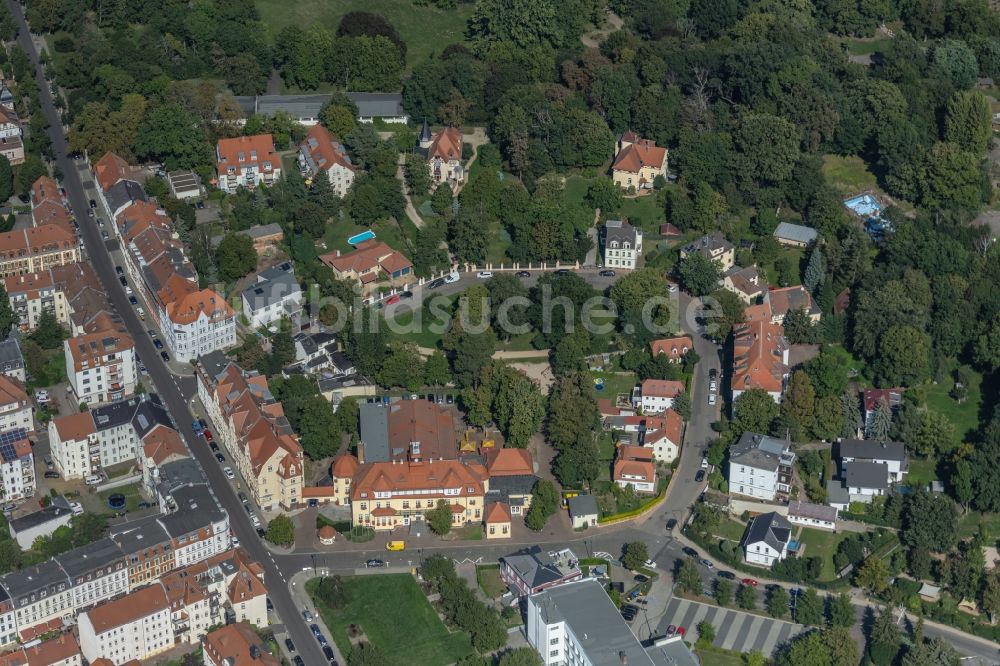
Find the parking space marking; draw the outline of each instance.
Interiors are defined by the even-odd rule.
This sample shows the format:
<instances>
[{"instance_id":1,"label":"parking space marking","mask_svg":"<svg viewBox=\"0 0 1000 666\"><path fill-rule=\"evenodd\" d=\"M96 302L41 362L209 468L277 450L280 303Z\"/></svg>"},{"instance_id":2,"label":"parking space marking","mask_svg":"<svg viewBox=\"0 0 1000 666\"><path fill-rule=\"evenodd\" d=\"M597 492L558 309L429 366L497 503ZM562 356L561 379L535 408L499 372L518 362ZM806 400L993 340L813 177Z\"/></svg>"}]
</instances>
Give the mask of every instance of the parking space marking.
<instances>
[{"instance_id":1,"label":"parking space marking","mask_svg":"<svg viewBox=\"0 0 1000 666\"><path fill-rule=\"evenodd\" d=\"M757 650L768 656L772 654L775 648L787 642L809 628L788 621L775 619L734 609L721 608L707 603L673 597L667 605L658 628L661 633L668 625L683 626L689 631L697 632L697 624L702 621L709 621L717 631L714 645L722 648L746 652Z\"/></svg>"}]
</instances>

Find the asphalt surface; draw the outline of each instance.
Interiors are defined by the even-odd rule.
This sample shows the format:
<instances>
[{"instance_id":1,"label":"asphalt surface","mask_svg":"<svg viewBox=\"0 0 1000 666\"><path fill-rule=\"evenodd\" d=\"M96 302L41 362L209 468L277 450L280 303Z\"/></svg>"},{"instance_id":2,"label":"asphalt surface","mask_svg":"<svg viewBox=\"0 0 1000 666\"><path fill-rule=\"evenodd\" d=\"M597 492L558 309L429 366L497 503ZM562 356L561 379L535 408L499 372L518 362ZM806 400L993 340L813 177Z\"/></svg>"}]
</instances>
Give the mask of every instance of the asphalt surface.
<instances>
[{"instance_id":1,"label":"asphalt surface","mask_svg":"<svg viewBox=\"0 0 1000 666\"><path fill-rule=\"evenodd\" d=\"M19 29L18 42L28 54L35 66L36 78L39 84L41 108L50 124L49 132L56 158L55 163L64 175L63 186L80 225L79 231L86 247L88 259L105 288L112 303L134 339L139 356L146 366L151 378L208 479L224 509L228 512L232 530L250 555L263 566L268 594L277 612L283 620L303 660L310 665L327 663L316 641L302 619L289 591L286 579L272 555L260 541L237 497L208 448L191 429L188 408L174 376L168 372L146 331L147 327L135 314L116 276L113 261L94 221L86 215L89 202L75 162L67 156L67 142L60 117L53 103L49 83L45 80L38 62L38 56L20 5L12 0L4 0Z\"/></svg>"}]
</instances>

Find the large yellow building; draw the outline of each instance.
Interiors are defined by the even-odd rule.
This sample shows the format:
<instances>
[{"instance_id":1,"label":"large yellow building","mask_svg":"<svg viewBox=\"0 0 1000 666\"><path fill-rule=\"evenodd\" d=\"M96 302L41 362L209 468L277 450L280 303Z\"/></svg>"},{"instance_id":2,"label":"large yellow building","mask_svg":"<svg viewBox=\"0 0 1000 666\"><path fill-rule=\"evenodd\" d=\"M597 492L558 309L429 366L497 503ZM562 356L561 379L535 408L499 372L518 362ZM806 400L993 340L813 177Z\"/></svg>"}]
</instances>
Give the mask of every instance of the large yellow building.
<instances>
[{"instance_id":1,"label":"large yellow building","mask_svg":"<svg viewBox=\"0 0 1000 666\"><path fill-rule=\"evenodd\" d=\"M619 137L616 147L616 155L612 170L613 182L623 189L649 189L653 187L655 178L662 175L665 179L667 174L668 152L666 148L657 146L653 141L639 138L634 132L625 132Z\"/></svg>"}]
</instances>

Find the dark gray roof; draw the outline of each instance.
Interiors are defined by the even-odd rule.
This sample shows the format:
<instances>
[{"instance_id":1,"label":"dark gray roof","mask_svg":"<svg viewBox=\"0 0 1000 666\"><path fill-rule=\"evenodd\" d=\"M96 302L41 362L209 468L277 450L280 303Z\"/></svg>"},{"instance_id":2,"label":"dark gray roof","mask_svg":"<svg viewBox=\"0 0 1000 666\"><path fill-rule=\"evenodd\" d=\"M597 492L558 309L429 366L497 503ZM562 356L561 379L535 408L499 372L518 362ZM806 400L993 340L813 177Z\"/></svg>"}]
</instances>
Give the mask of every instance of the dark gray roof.
<instances>
[{"instance_id":1,"label":"dark gray roof","mask_svg":"<svg viewBox=\"0 0 1000 666\"><path fill-rule=\"evenodd\" d=\"M213 381L219 377L230 363L230 361L222 351L216 350L199 357L198 362L203 368L205 374Z\"/></svg>"},{"instance_id":2,"label":"dark gray roof","mask_svg":"<svg viewBox=\"0 0 1000 666\"><path fill-rule=\"evenodd\" d=\"M160 545L169 545L170 537L163 525L159 521L160 515L153 515L116 526L112 526L109 530L111 538L120 545L124 553L130 555Z\"/></svg>"},{"instance_id":3,"label":"dark gray roof","mask_svg":"<svg viewBox=\"0 0 1000 666\"><path fill-rule=\"evenodd\" d=\"M172 491L171 495L177 505L177 511L159 517L160 522L169 535L175 538L195 532L223 518L226 513L220 508L216 499L207 486L203 484L198 484L180 487Z\"/></svg>"},{"instance_id":4,"label":"dark gray roof","mask_svg":"<svg viewBox=\"0 0 1000 666\"><path fill-rule=\"evenodd\" d=\"M236 102L247 116L257 113L266 116L272 116L280 111L286 112L294 119L317 118L320 111L331 98L332 94L320 94L285 95L235 96Z\"/></svg>"},{"instance_id":5,"label":"dark gray roof","mask_svg":"<svg viewBox=\"0 0 1000 666\"><path fill-rule=\"evenodd\" d=\"M500 558L511 567L522 580L528 588L534 588L559 581L579 571L578 561L569 549L554 553L545 552L538 546L534 546L529 549Z\"/></svg>"},{"instance_id":6,"label":"dark gray roof","mask_svg":"<svg viewBox=\"0 0 1000 666\"><path fill-rule=\"evenodd\" d=\"M140 201L149 201L141 185L135 181L129 180L121 180L108 189L105 195L112 213L113 212L126 205Z\"/></svg>"},{"instance_id":7,"label":"dark gray roof","mask_svg":"<svg viewBox=\"0 0 1000 666\"><path fill-rule=\"evenodd\" d=\"M67 575L55 560L49 559L35 566L14 571L0 577L0 583L6 590L12 599L15 608L21 608L41 599L40 593L45 591L45 596L51 596L68 588L71 584Z\"/></svg>"},{"instance_id":8,"label":"dark gray roof","mask_svg":"<svg viewBox=\"0 0 1000 666\"><path fill-rule=\"evenodd\" d=\"M51 505L40 510L12 520L9 523L10 528L16 533L22 532L45 524L49 522L73 514L69 508L56 505Z\"/></svg>"},{"instance_id":9,"label":"dark gray roof","mask_svg":"<svg viewBox=\"0 0 1000 666\"><path fill-rule=\"evenodd\" d=\"M351 374L353 375L323 376L318 379L318 387L321 392L336 391L347 388L363 386L373 386L373 382L367 378L359 374ZM384 448L388 449L387 441ZM366 446L366 460L368 449ZM362 407L368 403L362 403Z\"/></svg>"},{"instance_id":10,"label":"dark gray roof","mask_svg":"<svg viewBox=\"0 0 1000 666\"><path fill-rule=\"evenodd\" d=\"M884 463L877 463L866 461L853 461L844 464L844 473L846 485L851 488L888 489L888 466Z\"/></svg>"},{"instance_id":11,"label":"dark gray roof","mask_svg":"<svg viewBox=\"0 0 1000 666\"><path fill-rule=\"evenodd\" d=\"M780 222L777 226L773 234L776 239L784 239L807 244L816 240L818 234L816 230L806 226L788 223L789 222Z\"/></svg>"},{"instance_id":12,"label":"dark gray roof","mask_svg":"<svg viewBox=\"0 0 1000 666\"><path fill-rule=\"evenodd\" d=\"M491 476L489 482L490 491L496 491L504 493L508 495L512 494L517 495L530 495L538 479L535 475L512 475L508 476Z\"/></svg>"},{"instance_id":13,"label":"dark gray roof","mask_svg":"<svg viewBox=\"0 0 1000 666\"><path fill-rule=\"evenodd\" d=\"M775 512L770 512L756 516L751 523L744 540L744 544L751 545L755 543L763 542L778 552L783 551L790 538L792 527L786 518Z\"/></svg>"},{"instance_id":14,"label":"dark gray roof","mask_svg":"<svg viewBox=\"0 0 1000 666\"><path fill-rule=\"evenodd\" d=\"M568 506L571 517L591 516L595 516L599 514L598 507L595 496L589 494L585 495L581 494L568 500Z\"/></svg>"},{"instance_id":15,"label":"dark gray roof","mask_svg":"<svg viewBox=\"0 0 1000 666\"><path fill-rule=\"evenodd\" d=\"M837 509L831 506L795 501L790 501L788 507L788 515L798 517L809 518L831 522L835 522L838 514Z\"/></svg>"},{"instance_id":16,"label":"dark gray roof","mask_svg":"<svg viewBox=\"0 0 1000 666\"><path fill-rule=\"evenodd\" d=\"M113 569L116 562L125 563L125 555L119 545L109 538L103 538L66 552L54 558L72 580L80 576L101 571L109 572Z\"/></svg>"},{"instance_id":17,"label":"dark gray roof","mask_svg":"<svg viewBox=\"0 0 1000 666\"><path fill-rule=\"evenodd\" d=\"M553 587L532 596L530 601L539 607L544 623L549 624L565 622L571 629L582 651L593 666L655 666L654 661L647 653L605 591L603 585L595 579L589 578Z\"/></svg>"},{"instance_id":18,"label":"dark gray roof","mask_svg":"<svg viewBox=\"0 0 1000 666\"><path fill-rule=\"evenodd\" d=\"M255 225L240 233L247 235L255 239L261 237L273 235L284 232L278 223L271 223L264 225Z\"/></svg>"},{"instance_id":19,"label":"dark gray roof","mask_svg":"<svg viewBox=\"0 0 1000 666\"><path fill-rule=\"evenodd\" d=\"M336 351L328 354L330 362L334 369L341 373L345 373L345 374L355 367L353 363L343 351Z\"/></svg>"},{"instance_id":20,"label":"dark gray roof","mask_svg":"<svg viewBox=\"0 0 1000 666\"><path fill-rule=\"evenodd\" d=\"M736 443L730 446L730 463L742 465L764 470L777 471L781 453L786 447L785 441L775 438L750 432L745 432Z\"/></svg>"},{"instance_id":21,"label":"dark gray roof","mask_svg":"<svg viewBox=\"0 0 1000 666\"><path fill-rule=\"evenodd\" d=\"M263 309L293 294L302 292L295 278L293 266L289 261L267 269L258 275L255 282L242 291L241 295L252 311Z\"/></svg>"},{"instance_id":22,"label":"dark gray roof","mask_svg":"<svg viewBox=\"0 0 1000 666\"><path fill-rule=\"evenodd\" d=\"M904 461L906 457L905 446L902 442L879 442L872 440L842 439L839 443L839 457L844 458L853 458L859 460L883 460Z\"/></svg>"},{"instance_id":23,"label":"dark gray roof","mask_svg":"<svg viewBox=\"0 0 1000 666\"><path fill-rule=\"evenodd\" d=\"M397 117L407 115L402 106L402 93L361 93L349 92L345 95L354 102L357 107L361 117Z\"/></svg>"},{"instance_id":24,"label":"dark gray roof","mask_svg":"<svg viewBox=\"0 0 1000 666\"><path fill-rule=\"evenodd\" d=\"M157 394L147 394L142 396L100 407L94 408L91 412L97 430L101 431L125 425L131 423L139 438L143 437L158 424L173 428L173 424L166 410Z\"/></svg>"},{"instance_id":25,"label":"dark gray roof","mask_svg":"<svg viewBox=\"0 0 1000 666\"><path fill-rule=\"evenodd\" d=\"M632 249L636 248L637 236L637 230L626 221L618 220L608 220L604 226L605 243L609 244L613 241L620 243L629 243Z\"/></svg>"},{"instance_id":26,"label":"dark gray roof","mask_svg":"<svg viewBox=\"0 0 1000 666\"><path fill-rule=\"evenodd\" d=\"M179 248L170 246L164 250L163 255L170 264L174 274L186 279L194 281L197 277L197 274L192 265L187 259ZM153 293L158 293L164 285L160 280L156 273L148 265L142 267L141 271L145 282Z\"/></svg>"},{"instance_id":27,"label":"dark gray roof","mask_svg":"<svg viewBox=\"0 0 1000 666\"><path fill-rule=\"evenodd\" d=\"M24 367L24 362L23 357L18 340L12 336L0 343L0 374L6 372Z\"/></svg>"},{"instance_id":28,"label":"dark gray roof","mask_svg":"<svg viewBox=\"0 0 1000 666\"><path fill-rule=\"evenodd\" d=\"M205 483L205 478L200 464L192 458L185 458L164 464L159 467L160 482L159 487L163 494L167 494L174 489L184 485Z\"/></svg>"},{"instance_id":29,"label":"dark gray roof","mask_svg":"<svg viewBox=\"0 0 1000 666\"><path fill-rule=\"evenodd\" d=\"M732 243L729 242L722 233L718 231L702 237L685 246L683 250L686 254L698 251L707 255L713 251L735 249Z\"/></svg>"},{"instance_id":30,"label":"dark gray roof","mask_svg":"<svg viewBox=\"0 0 1000 666\"><path fill-rule=\"evenodd\" d=\"M388 410L379 403L364 403L359 405L360 409L359 421L360 427L360 438L364 445L364 463L383 462L391 460L389 448L388 433Z\"/></svg>"}]
</instances>

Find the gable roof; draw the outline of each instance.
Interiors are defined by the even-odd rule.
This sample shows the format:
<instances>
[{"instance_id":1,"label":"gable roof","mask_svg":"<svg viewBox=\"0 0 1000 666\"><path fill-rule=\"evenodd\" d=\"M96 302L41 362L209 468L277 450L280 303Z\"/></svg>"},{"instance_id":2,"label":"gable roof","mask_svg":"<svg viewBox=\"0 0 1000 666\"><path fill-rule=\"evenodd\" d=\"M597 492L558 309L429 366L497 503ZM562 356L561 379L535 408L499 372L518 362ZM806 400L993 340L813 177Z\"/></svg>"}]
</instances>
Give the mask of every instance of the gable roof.
<instances>
[{"instance_id":1,"label":"gable roof","mask_svg":"<svg viewBox=\"0 0 1000 666\"><path fill-rule=\"evenodd\" d=\"M818 315L821 311L814 301L811 294L801 285L771 289L768 294L768 298L773 316L784 316L793 311L804 310L809 315Z\"/></svg>"},{"instance_id":2,"label":"gable roof","mask_svg":"<svg viewBox=\"0 0 1000 666\"><path fill-rule=\"evenodd\" d=\"M436 133L427 151L428 160L439 159L445 161L457 161L461 159L462 147L462 136L460 131L453 127L448 127L440 132Z\"/></svg>"},{"instance_id":3,"label":"gable roof","mask_svg":"<svg viewBox=\"0 0 1000 666\"><path fill-rule=\"evenodd\" d=\"M884 389L867 389L863 391L863 398L864 408L867 413L876 410L880 402L885 402L890 409L896 409L901 404L904 390L903 388L888 388Z\"/></svg>"},{"instance_id":4,"label":"gable roof","mask_svg":"<svg viewBox=\"0 0 1000 666\"><path fill-rule=\"evenodd\" d=\"M787 443L783 440L764 435L748 432L743 433L739 440L730 447L730 464L737 464L774 472L778 469L781 456L788 447Z\"/></svg>"},{"instance_id":5,"label":"gable roof","mask_svg":"<svg viewBox=\"0 0 1000 666\"><path fill-rule=\"evenodd\" d=\"M534 468L531 453L525 449L509 448L493 448L486 453L486 467L491 477L501 476L534 475Z\"/></svg>"},{"instance_id":6,"label":"gable roof","mask_svg":"<svg viewBox=\"0 0 1000 666\"><path fill-rule=\"evenodd\" d=\"M903 462L906 458L905 445L901 442L892 441L880 442L874 440L840 439L839 444L839 457L844 458L850 458L858 460L890 460Z\"/></svg>"},{"instance_id":7,"label":"gable roof","mask_svg":"<svg viewBox=\"0 0 1000 666\"><path fill-rule=\"evenodd\" d=\"M684 384L682 381L672 380L646 379L641 384L641 393L642 397L649 396L669 398L673 398L684 391Z\"/></svg>"},{"instance_id":8,"label":"gable roof","mask_svg":"<svg viewBox=\"0 0 1000 666\"><path fill-rule=\"evenodd\" d=\"M615 159L612 169L616 171L624 171L629 173L638 174L644 167L663 168L667 153L666 148L658 147L653 140L640 139L634 135L624 139L631 142L619 151Z\"/></svg>"},{"instance_id":9,"label":"gable roof","mask_svg":"<svg viewBox=\"0 0 1000 666\"><path fill-rule=\"evenodd\" d=\"M856 460L844 463L844 474L846 485L850 488L887 489L889 484L889 475L887 463L879 463L863 460Z\"/></svg>"},{"instance_id":10,"label":"gable roof","mask_svg":"<svg viewBox=\"0 0 1000 666\"><path fill-rule=\"evenodd\" d=\"M510 512L506 505L501 502L493 502L486 505L484 515L484 521L486 524L495 523L508 523L512 520Z\"/></svg>"},{"instance_id":11,"label":"gable roof","mask_svg":"<svg viewBox=\"0 0 1000 666\"><path fill-rule=\"evenodd\" d=\"M371 239L359 243L353 251L343 254L336 252L327 253L319 257L320 261L339 272L347 272L364 273L379 268L389 273L413 265L410 261L400 253L381 241Z\"/></svg>"},{"instance_id":12,"label":"gable roof","mask_svg":"<svg viewBox=\"0 0 1000 666\"><path fill-rule=\"evenodd\" d=\"M327 128L320 124L311 126L300 146L300 152L309 159L314 170L326 171L333 167L339 166L354 172L355 168L341 143L333 138Z\"/></svg>"},{"instance_id":13,"label":"gable roof","mask_svg":"<svg viewBox=\"0 0 1000 666\"><path fill-rule=\"evenodd\" d=\"M115 599L103 603L85 612L98 635L110 630L131 622L169 609L169 601L162 585L158 581L149 586Z\"/></svg>"},{"instance_id":14,"label":"gable roof","mask_svg":"<svg viewBox=\"0 0 1000 666\"><path fill-rule=\"evenodd\" d=\"M262 170L266 170L264 164L269 163L272 170L280 169L281 165L280 156L276 151L272 135L268 134L253 135L219 139L217 143L217 168L220 173L225 173L229 167L238 169L242 166L255 166Z\"/></svg>"},{"instance_id":15,"label":"gable roof","mask_svg":"<svg viewBox=\"0 0 1000 666\"><path fill-rule=\"evenodd\" d=\"M596 497L589 494L582 494L568 499L568 509L571 516L576 517L588 516L592 515L596 516L599 512Z\"/></svg>"},{"instance_id":16,"label":"gable roof","mask_svg":"<svg viewBox=\"0 0 1000 666\"><path fill-rule=\"evenodd\" d=\"M770 512L756 516L751 523L744 540L745 546L763 542L779 553L784 551L791 536L792 526L785 517L775 512Z\"/></svg>"},{"instance_id":17,"label":"gable roof","mask_svg":"<svg viewBox=\"0 0 1000 666\"><path fill-rule=\"evenodd\" d=\"M811 243L816 240L818 234L816 229L801 225L794 224L786 222L781 222L776 226L773 236L779 240L783 239L795 242L807 244Z\"/></svg>"},{"instance_id":18,"label":"gable roof","mask_svg":"<svg viewBox=\"0 0 1000 666\"><path fill-rule=\"evenodd\" d=\"M110 151L106 153L95 163L93 168L96 180L101 189L106 192L115 184L124 179L134 179L137 175L139 168L131 166L121 157Z\"/></svg>"},{"instance_id":19,"label":"gable roof","mask_svg":"<svg viewBox=\"0 0 1000 666\"><path fill-rule=\"evenodd\" d=\"M784 353L787 347L782 326L759 320L738 324L734 329L734 364L732 387L734 391L743 391L755 388L759 388L771 393L778 393L783 389L784 377L788 374L788 369L784 362Z\"/></svg>"},{"instance_id":20,"label":"gable roof","mask_svg":"<svg viewBox=\"0 0 1000 666\"><path fill-rule=\"evenodd\" d=\"M660 354L665 354L671 358L679 358L689 351L694 348L692 340L690 336L676 336L678 337L665 338L654 340L650 342L650 349L651 353L654 357Z\"/></svg>"}]
</instances>

